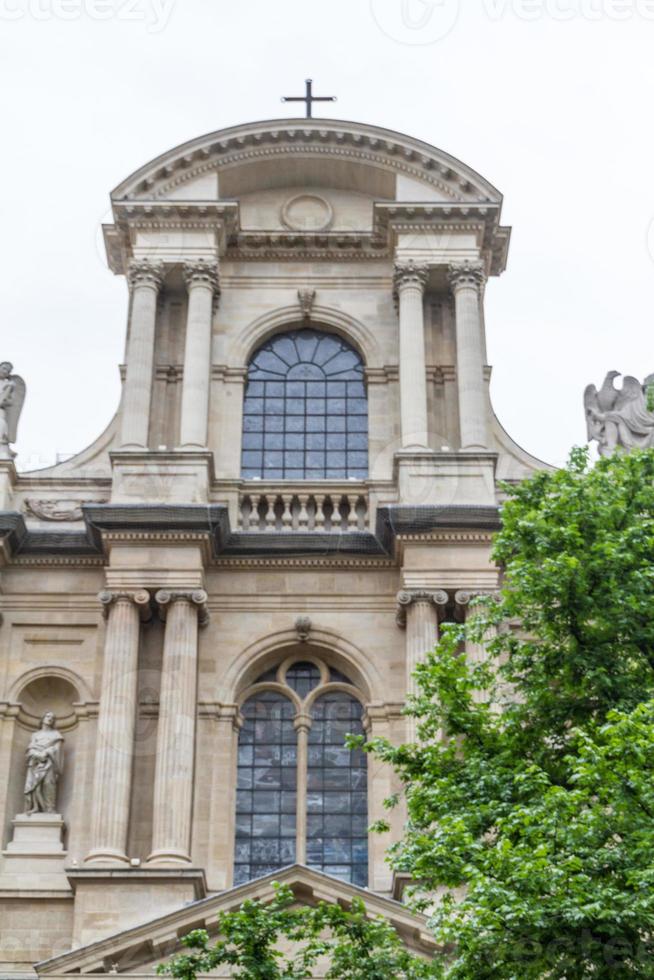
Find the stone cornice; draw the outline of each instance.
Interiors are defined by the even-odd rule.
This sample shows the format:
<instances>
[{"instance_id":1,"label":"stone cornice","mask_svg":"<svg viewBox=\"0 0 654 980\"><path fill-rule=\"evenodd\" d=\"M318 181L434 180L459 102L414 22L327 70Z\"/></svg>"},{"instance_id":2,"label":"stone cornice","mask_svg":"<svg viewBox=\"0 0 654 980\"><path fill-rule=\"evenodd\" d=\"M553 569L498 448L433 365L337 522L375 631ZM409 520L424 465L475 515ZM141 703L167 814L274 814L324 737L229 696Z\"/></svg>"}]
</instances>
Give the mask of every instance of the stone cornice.
<instances>
[{"instance_id":1,"label":"stone cornice","mask_svg":"<svg viewBox=\"0 0 654 980\"><path fill-rule=\"evenodd\" d=\"M173 149L147 164L124 181L112 194L114 201L149 192L158 197L183 184L217 168L248 161L294 154L324 156L340 156L346 159L359 159L389 170L410 174L437 187L452 200L478 199L498 202L502 197L493 186L471 168L438 148L402 133L362 123L330 119L302 119L270 120L245 124L208 134Z\"/></svg>"}]
</instances>

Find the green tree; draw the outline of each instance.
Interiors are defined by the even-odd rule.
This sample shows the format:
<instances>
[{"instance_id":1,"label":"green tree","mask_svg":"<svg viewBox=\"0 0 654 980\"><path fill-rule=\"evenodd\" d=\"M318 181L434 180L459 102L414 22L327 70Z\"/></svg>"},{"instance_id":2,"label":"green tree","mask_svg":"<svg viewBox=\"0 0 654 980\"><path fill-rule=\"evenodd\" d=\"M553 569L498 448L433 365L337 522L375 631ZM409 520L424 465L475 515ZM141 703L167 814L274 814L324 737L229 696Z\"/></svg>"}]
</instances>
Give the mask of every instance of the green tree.
<instances>
[{"instance_id":1,"label":"green tree","mask_svg":"<svg viewBox=\"0 0 654 980\"><path fill-rule=\"evenodd\" d=\"M363 901L354 898L349 909L323 902L314 907L298 906L292 890L287 886L277 884L271 901L248 900L239 909L220 914L217 925L220 939L212 945L206 930L193 930L181 942L190 951L179 955L158 969L158 973L183 980L192 980L223 965L229 965L236 980L303 980L311 976L318 959L326 961L325 980L424 980L433 975L431 962L409 953L394 929L382 917L369 917Z\"/></svg>"},{"instance_id":2,"label":"green tree","mask_svg":"<svg viewBox=\"0 0 654 980\"><path fill-rule=\"evenodd\" d=\"M508 980L654 977L654 451L611 456L590 467L586 452L575 449L565 470L541 473L509 491L493 559L505 570L500 596L479 601L467 626L451 625L417 671L419 691L408 711L418 719L419 744L397 747L378 739L365 748L395 768L404 783L409 819L404 839L391 850L394 868L410 873L422 893L441 897L430 918L437 940L447 951L436 967L447 980ZM467 638L485 646L484 663L467 663L461 652Z\"/></svg>"}]
</instances>

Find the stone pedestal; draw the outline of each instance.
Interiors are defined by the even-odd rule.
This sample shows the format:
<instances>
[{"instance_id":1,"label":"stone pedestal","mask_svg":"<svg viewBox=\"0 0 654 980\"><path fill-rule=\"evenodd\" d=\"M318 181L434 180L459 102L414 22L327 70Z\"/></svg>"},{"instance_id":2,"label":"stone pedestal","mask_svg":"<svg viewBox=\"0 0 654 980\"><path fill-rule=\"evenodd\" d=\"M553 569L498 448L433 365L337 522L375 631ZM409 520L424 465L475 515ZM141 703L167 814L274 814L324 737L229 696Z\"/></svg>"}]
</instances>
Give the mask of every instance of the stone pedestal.
<instances>
[{"instance_id":1,"label":"stone pedestal","mask_svg":"<svg viewBox=\"0 0 654 980\"><path fill-rule=\"evenodd\" d=\"M205 898L207 893L204 872L196 869L150 870L135 867L130 869L68 869L68 878L75 897L73 928L73 946L81 946L104 938L170 912L177 911L192 902Z\"/></svg>"},{"instance_id":2,"label":"stone pedestal","mask_svg":"<svg viewBox=\"0 0 654 980\"><path fill-rule=\"evenodd\" d=\"M157 503L168 504L172 503L199 504L208 502L211 483L214 477L212 453L206 451L171 451L144 452L132 451L111 453L113 481L111 502L142 504L144 500L150 504Z\"/></svg>"},{"instance_id":3,"label":"stone pedestal","mask_svg":"<svg viewBox=\"0 0 654 980\"><path fill-rule=\"evenodd\" d=\"M410 451L397 453L395 459L400 503L410 505L466 505L491 506L496 504L495 473L497 454L488 452L463 452L439 453Z\"/></svg>"},{"instance_id":4,"label":"stone pedestal","mask_svg":"<svg viewBox=\"0 0 654 980\"><path fill-rule=\"evenodd\" d=\"M15 485L17 477L15 465L12 459L0 459L0 511L12 510L12 503L13 489Z\"/></svg>"},{"instance_id":5,"label":"stone pedestal","mask_svg":"<svg viewBox=\"0 0 654 980\"><path fill-rule=\"evenodd\" d=\"M32 815L20 814L12 820L13 837L2 854L2 870L0 874L0 889L51 890L69 891L69 887L64 868L67 855L63 843L64 821L60 814L37 813Z\"/></svg>"}]
</instances>

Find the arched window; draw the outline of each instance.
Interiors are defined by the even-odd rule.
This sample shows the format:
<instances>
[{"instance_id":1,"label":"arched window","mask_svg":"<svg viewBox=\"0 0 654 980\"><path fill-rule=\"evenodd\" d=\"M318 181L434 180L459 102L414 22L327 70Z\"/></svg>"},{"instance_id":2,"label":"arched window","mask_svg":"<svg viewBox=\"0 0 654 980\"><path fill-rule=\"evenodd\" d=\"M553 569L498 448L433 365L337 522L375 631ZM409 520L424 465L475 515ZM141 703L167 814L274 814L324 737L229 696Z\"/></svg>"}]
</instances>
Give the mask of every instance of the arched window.
<instances>
[{"instance_id":1,"label":"arched window","mask_svg":"<svg viewBox=\"0 0 654 980\"><path fill-rule=\"evenodd\" d=\"M325 479L365 479L368 475L368 411L362 359L355 349L338 336L307 328L274 336L257 350L249 364L244 406L242 453L242 476L246 479L320 480Z\"/></svg>"},{"instance_id":2,"label":"arched window","mask_svg":"<svg viewBox=\"0 0 654 980\"><path fill-rule=\"evenodd\" d=\"M239 738L234 884L239 884L297 861L336 877L364 887L368 881L367 830L367 767L364 753L345 748L345 735L363 733L362 707L346 677L317 659L288 661L261 676L242 707L243 723Z\"/></svg>"}]
</instances>

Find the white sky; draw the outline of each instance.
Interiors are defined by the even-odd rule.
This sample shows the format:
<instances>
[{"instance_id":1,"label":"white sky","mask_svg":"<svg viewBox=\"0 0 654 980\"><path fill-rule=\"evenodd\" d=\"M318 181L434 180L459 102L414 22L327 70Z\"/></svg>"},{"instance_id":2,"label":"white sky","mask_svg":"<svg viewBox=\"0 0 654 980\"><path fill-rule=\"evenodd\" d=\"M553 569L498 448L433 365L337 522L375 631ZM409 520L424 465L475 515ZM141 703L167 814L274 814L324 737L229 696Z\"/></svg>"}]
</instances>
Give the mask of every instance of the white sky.
<instances>
[{"instance_id":1,"label":"white sky","mask_svg":"<svg viewBox=\"0 0 654 980\"><path fill-rule=\"evenodd\" d=\"M0 73L3 135L0 252L2 293L0 360L10 359L27 381L28 395L19 431L19 465L30 469L82 448L98 435L115 411L119 390L117 364L122 360L127 298L125 282L107 271L98 228L108 216L108 192L132 171L165 150L205 132L248 121L291 115L297 110L279 103L281 94L302 94L304 78L312 75L317 94L336 94L340 101L324 114L396 129L436 145L467 162L505 194L504 222L514 228L507 272L487 289L487 325L494 406L507 431L525 448L549 462L562 463L571 445L586 441L581 393L589 381L599 384L610 367L642 378L654 370L653 316L654 296L654 120L654 0L464 0L388 0L240 0L0 0Z\"/></svg>"}]
</instances>

